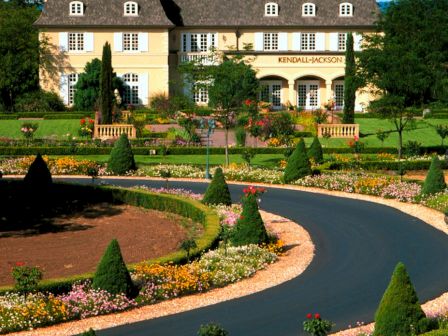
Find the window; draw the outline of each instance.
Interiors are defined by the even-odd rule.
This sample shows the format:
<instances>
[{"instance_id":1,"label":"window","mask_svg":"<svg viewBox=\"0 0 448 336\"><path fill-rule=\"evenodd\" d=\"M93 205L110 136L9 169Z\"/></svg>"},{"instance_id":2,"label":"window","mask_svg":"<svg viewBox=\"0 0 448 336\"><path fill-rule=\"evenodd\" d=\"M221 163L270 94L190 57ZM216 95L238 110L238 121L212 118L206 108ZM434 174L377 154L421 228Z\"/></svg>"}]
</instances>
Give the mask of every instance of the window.
<instances>
[{"instance_id":1,"label":"window","mask_svg":"<svg viewBox=\"0 0 448 336\"><path fill-rule=\"evenodd\" d=\"M70 2L69 6L70 10L70 15L83 15L84 13L84 6L82 2L78 1L72 1L74 2Z\"/></svg>"},{"instance_id":2,"label":"window","mask_svg":"<svg viewBox=\"0 0 448 336\"><path fill-rule=\"evenodd\" d=\"M138 51L139 49L139 44L138 33L123 33L123 51Z\"/></svg>"},{"instance_id":3,"label":"window","mask_svg":"<svg viewBox=\"0 0 448 336\"><path fill-rule=\"evenodd\" d=\"M345 33L338 33L338 51L345 51L346 49L346 44L347 34Z\"/></svg>"},{"instance_id":4,"label":"window","mask_svg":"<svg viewBox=\"0 0 448 336\"><path fill-rule=\"evenodd\" d=\"M127 16L138 16L138 4L135 2L129 1L131 2L125 2L124 5L124 15Z\"/></svg>"},{"instance_id":5,"label":"window","mask_svg":"<svg viewBox=\"0 0 448 336\"><path fill-rule=\"evenodd\" d=\"M307 110L314 110L320 107L320 102L319 81L311 81L305 80L299 82L297 87L298 97L298 106L302 107Z\"/></svg>"},{"instance_id":6,"label":"window","mask_svg":"<svg viewBox=\"0 0 448 336\"><path fill-rule=\"evenodd\" d=\"M264 33L263 36L263 50L266 51L278 51L278 45L279 47L278 40L278 33Z\"/></svg>"},{"instance_id":7,"label":"window","mask_svg":"<svg viewBox=\"0 0 448 336\"><path fill-rule=\"evenodd\" d=\"M261 81L260 86L261 86L260 99L261 101L268 102L272 103L272 108L277 109L281 108L282 104L281 105L282 91L282 85L281 81Z\"/></svg>"},{"instance_id":8,"label":"window","mask_svg":"<svg viewBox=\"0 0 448 336\"><path fill-rule=\"evenodd\" d=\"M208 87L202 84L201 85L197 84L193 84L192 89L192 95L193 101L197 104L207 104L208 102Z\"/></svg>"},{"instance_id":9,"label":"window","mask_svg":"<svg viewBox=\"0 0 448 336\"><path fill-rule=\"evenodd\" d=\"M79 76L78 74L74 73L68 75L68 104L73 106L74 102L75 86L78 80Z\"/></svg>"},{"instance_id":10,"label":"window","mask_svg":"<svg viewBox=\"0 0 448 336\"><path fill-rule=\"evenodd\" d=\"M301 50L304 51L316 51L316 33L302 33L301 36Z\"/></svg>"},{"instance_id":11,"label":"window","mask_svg":"<svg viewBox=\"0 0 448 336\"><path fill-rule=\"evenodd\" d=\"M342 109L344 104L344 81L335 81L334 84L334 88L335 104L335 108L338 109Z\"/></svg>"},{"instance_id":12,"label":"window","mask_svg":"<svg viewBox=\"0 0 448 336\"><path fill-rule=\"evenodd\" d=\"M123 76L123 80L125 83L125 88L123 96L123 100L125 104L139 105L139 78L137 74L133 73L128 73Z\"/></svg>"},{"instance_id":13,"label":"window","mask_svg":"<svg viewBox=\"0 0 448 336\"><path fill-rule=\"evenodd\" d=\"M216 33L182 33L182 52L208 52L212 48L216 47L216 43L217 39L216 37Z\"/></svg>"},{"instance_id":14,"label":"window","mask_svg":"<svg viewBox=\"0 0 448 336\"><path fill-rule=\"evenodd\" d=\"M353 14L353 5L350 3L341 3L339 7L339 15L342 16L352 16Z\"/></svg>"},{"instance_id":15,"label":"window","mask_svg":"<svg viewBox=\"0 0 448 336\"><path fill-rule=\"evenodd\" d=\"M68 36L68 51L84 51L84 33L69 33Z\"/></svg>"},{"instance_id":16,"label":"window","mask_svg":"<svg viewBox=\"0 0 448 336\"><path fill-rule=\"evenodd\" d=\"M274 3L267 3L265 6L265 16L278 16L278 4Z\"/></svg>"},{"instance_id":17,"label":"window","mask_svg":"<svg viewBox=\"0 0 448 336\"><path fill-rule=\"evenodd\" d=\"M302 16L315 16L316 14L316 8L315 4L311 3L304 3L302 7Z\"/></svg>"}]
</instances>

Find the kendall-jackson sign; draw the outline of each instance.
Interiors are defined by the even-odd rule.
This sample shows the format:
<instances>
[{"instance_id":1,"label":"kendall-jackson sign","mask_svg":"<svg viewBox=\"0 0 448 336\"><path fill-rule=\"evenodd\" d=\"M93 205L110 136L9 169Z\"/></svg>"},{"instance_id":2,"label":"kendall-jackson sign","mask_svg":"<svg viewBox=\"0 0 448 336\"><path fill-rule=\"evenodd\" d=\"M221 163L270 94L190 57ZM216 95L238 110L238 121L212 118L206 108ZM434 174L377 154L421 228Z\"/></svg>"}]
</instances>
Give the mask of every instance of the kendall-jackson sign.
<instances>
[{"instance_id":1,"label":"kendall-jackson sign","mask_svg":"<svg viewBox=\"0 0 448 336\"><path fill-rule=\"evenodd\" d=\"M278 57L278 62L281 63L291 63L312 64L327 64L344 63L344 57L328 56L319 56L315 57L315 56L311 57L305 56L301 56L299 57Z\"/></svg>"}]
</instances>

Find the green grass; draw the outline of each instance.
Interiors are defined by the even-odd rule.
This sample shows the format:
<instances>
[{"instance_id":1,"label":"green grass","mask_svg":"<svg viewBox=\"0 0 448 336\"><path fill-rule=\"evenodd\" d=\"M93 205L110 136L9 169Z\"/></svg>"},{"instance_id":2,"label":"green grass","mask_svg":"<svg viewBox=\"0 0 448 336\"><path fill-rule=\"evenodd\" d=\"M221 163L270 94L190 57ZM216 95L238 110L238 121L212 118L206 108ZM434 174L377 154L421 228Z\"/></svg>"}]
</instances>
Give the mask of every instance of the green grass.
<instances>
[{"instance_id":1,"label":"green grass","mask_svg":"<svg viewBox=\"0 0 448 336\"><path fill-rule=\"evenodd\" d=\"M69 133L73 136L78 136L79 120L0 120L0 137L5 137L9 138L22 139L24 138L20 130L22 124L26 122L35 123L40 125L34 135L35 138L54 137L61 138L59 139L67 138L67 134Z\"/></svg>"}]
</instances>

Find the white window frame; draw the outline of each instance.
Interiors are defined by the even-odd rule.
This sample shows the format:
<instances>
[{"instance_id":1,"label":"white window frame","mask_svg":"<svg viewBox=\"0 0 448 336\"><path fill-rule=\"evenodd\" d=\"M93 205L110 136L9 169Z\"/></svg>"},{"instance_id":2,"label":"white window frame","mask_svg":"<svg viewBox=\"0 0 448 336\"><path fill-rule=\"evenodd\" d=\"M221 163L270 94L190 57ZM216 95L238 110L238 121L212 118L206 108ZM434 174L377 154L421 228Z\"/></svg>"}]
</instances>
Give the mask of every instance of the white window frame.
<instances>
[{"instance_id":1,"label":"white window frame","mask_svg":"<svg viewBox=\"0 0 448 336\"><path fill-rule=\"evenodd\" d=\"M124 32L122 35L122 47L123 52L139 52L139 33L129 32Z\"/></svg>"},{"instance_id":2,"label":"white window frame","mask_svg":"<svg viewBox=\"0 0 448 336\"><path fill-rule=\"evenodd\" d=\"M265 4L265 16L269 16L270 17L274 16L278 16L278 4L273 2L270 2Z\"/></svg>"},{"instance_id":3,"label":"white window frame","mask_svg":"<svg viewBox=\"0 0 448 336\"><path fill-rule=\"evenodd\" d=\"M279 51L280 34L276 32L272 32L268 33L263 33L263 51Z\"/></svg>"},{"instance_id":4,"label":"white window frame","mask_svg":"<svg viewBox=\"0 0 448 336\"><path fill-rule=\"evenodd\" d=\"M138 16L138 3L133 1L128 1L124 3L124 16Z\"/></svg>"},{"instance_id":5,"label":"white window frame","mask_svg":"<svg viewBox=\"0 0 448 336\"><path fill-rule=\"evenodd\" d=\"M68 35L68 52L85 52L86 37L84 33L73 32L69 32Z\"/></svg>"},{"instance_id":6,"label":"white window frame","mask_svg":"<svg viewBox=\"0 0 448 336\"><path fill-rule=\"evenodd\" d=\"M301 51L316 51L317 41L317 33L311 32L307 32L305 33L301 33L300 48Z\"/></svg>"},{"instance_id":7,"label":"white window frame","mask_svg":"<svg viewBox=\"0 0 448 336\"><path fill-rule=\"evenodd\" d=\"M338 51L346 51L346 45L347 37L347 33L338 33Z\"/></svg>"},{"instance_id":8,"label":"white window frame","mask_svg":"<svg viewBox=\"0 0 448 336\"><path fill-rule=\"evenodd\" d=\"M70 106L74 105L74 101L75 91L76 91L75 86L77 82L79 79L79 74L75 73L72 73L67 75L67 93L68 105Z\"/></svg>"},{"instance_id":9,"label":"white window frame","mask_svg":"<svg viewBox=\"0 0 448 336\"><path fill-rule=\"evenodd\" d=\"M201 82L196 82L191 85L191 97L194 103L198 105L204 105L208 104L209 100L208 87L203 85L207 83ZM196 86L200 85L200 87Z\"/></svg>"},{"instance_id":10,"label":"white window frame","mask_svg":"<svg viewBox=\"0 0 448 336\"><path fill-rule=\"evenodd\" d=\"M339 5L339 16L344 17L352 17L353 15L353 4L352 4L348 2L344 2Z\"/></svg>"},{"instance_id":11,"label":"white window frame","mask_svg":"<svg viewBox=\"0 0 448 336\"><path fill-rule=\"evenodd\" d=\"M305 17L312 17L316 16L316 5L313 3L304 3L302 6L302 16Z\"/></svg>"},{"instance_id":12,"label":"white window frame","mask_svg":"<svg viewBox=\"0 0 448 336\"><path fill-rule=\"evenodd\" d=\"M125 90L123 95L123 99L126 105L127 104L136 105L140 105L140 96L141 94L139 86L139 75L136 73L127 73L122 76L123 81L125 84Z\"/></svg>"},{"instance_id":13,"label":"white window frame","mask_svg":"<svg viewBox=\"0 0 448 336\"><path fill-rule=\"evenodd\" d=\"M280 109L282 108L283 100L283 84L281 80L262 80L260 81L260 85L261 89L264 86L268 86L268 97L267 102L272 103L272 108L275 109ZM275 85L279 85L280 87L280 93L279 100L280 100L278 105L274 105L274 95L273 86ZM260 93L260 100L261 100L266 97L263 97L261 91Z\"/></svg>"},{"instance_id":14,"label":"white window frame","mask_svg":"<svg viewBox=\"0 0 448 336\"><path fill-rule=\"evenodd\" d=\"M187 33L182 33L180 44L181 42L180 50L183 52L206 53L210 52L213 49L217 48L218 37L216 32L201 32L189 33L185 32ZM193 40L198 42L193 49ZM204 41L205 43L205 48L204 45Z\"/></svg>"},{"instance_id":15,"label":"white window frame","mask_svg":"<svg viewBox=\"0 0 448 336\"><path fill-rule=\"evenodd\" d=\"M344 91L345 87L344 84L344 80L336 80L334 81L333 82L333 90L334 94L335 108L336 110L340 110L343 109L344 101ZM336 94L337 94L336 86L342 86L343 88L342 95L343 96L338 98ZM342 99L342 104L338 104L338 100L341 101Z\"/></svg>"},{"instance_id":16,"label":"white window frame","mask_svg":"<svg viewBox=\"0 0 448 336\"><path fill-rule=\"evenodd\" d=\"M307 110L314 110L320 108L321 100L320 93L321 95L320 88L320 81L318 80L299 80L296 87L297 89L297 106L303 107ZM310 105L311 97L307 94L311 91L309 89L311 85L317 85L317 98L316 105ZM305 106L299 105L300 103L300 97L299 86L301 85L305 85L306 87L306 91Z\"/></svg>"},{"instance_id":17,"label":"white window frame","mask_svg":"<svg viewBox=\"0 0 448 336\"><path fill-rule=\"evenodd\" d=\"M84 15L84 6L83 2L79 1L73 1L69 3L69 12L71 16L80 16Z\"/></svg>"}]
</instances>

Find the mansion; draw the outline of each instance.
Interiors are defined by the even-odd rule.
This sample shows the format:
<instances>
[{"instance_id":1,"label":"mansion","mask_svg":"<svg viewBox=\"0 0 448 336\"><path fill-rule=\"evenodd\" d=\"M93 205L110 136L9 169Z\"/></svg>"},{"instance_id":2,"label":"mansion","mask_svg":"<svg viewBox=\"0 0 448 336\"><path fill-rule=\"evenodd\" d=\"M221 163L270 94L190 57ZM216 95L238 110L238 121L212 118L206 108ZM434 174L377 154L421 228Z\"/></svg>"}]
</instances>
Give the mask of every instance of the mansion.
<instances>
[{"instance_id":1,"label":"mansion","mask_svg":"<svg viewBox=\"0 0 448 336\"><path fill-rule=\"evenodd\" d=\"M103 46L107 42L111 43L113 71L128 85L123 98L126 103L137 105L148 105L152 95L161 93L172 94L187 92L197 104L208 104L207 90L202 87L196 90L184 87L182 78L177 69L180 63L193 60L206 64L215 64L210 50L226 54L240 52L250 58L261 84L260 100L271 102L275 110L290 104L310 110L319 108L330 99L335 99L337 109L343 106L346 32L354 32L355 50L362 50L362 33L373 32L379 9L375 0L150 0L46 0L42 13L35 25L40 29L40 38L47 38L53 47L51 56L59 62L54 75L41 71L41 85L43 89L57 91L67 105L73 104L75 85L87 62L95 58L101 59ZM357 93L356 110L360 111L368 105L369 95L361 90Z\"/></svg>"}]
</instances>

